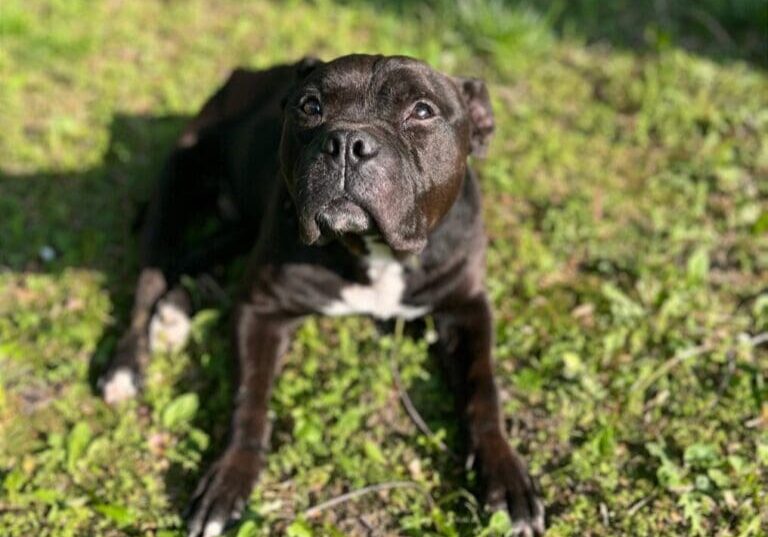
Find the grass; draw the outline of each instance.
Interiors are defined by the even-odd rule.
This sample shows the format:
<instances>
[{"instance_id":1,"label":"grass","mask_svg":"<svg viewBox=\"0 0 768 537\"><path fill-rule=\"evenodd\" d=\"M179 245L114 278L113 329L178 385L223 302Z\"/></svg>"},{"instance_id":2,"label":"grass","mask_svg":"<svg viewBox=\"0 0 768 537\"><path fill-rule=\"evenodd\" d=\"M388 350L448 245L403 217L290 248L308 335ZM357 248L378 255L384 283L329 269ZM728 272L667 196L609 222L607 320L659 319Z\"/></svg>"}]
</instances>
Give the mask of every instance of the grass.
<instances>
[{"instance_id":1,"label":"grass","mask_svg":"<svg viewBox=\"0 0 768 537\"><path fill-rule=\"evenodd\" d=\"M0 531L3 536L183 536L179 515L201 470L223 443L231 397L226 298L210 300L190 281L200 304L189 349L177 356L156 356L143 397L116 410L94 397L89 382L110 354L128 313L137 266L132 220L178 128L235 65L266 66L313 52L326 58L356 50L411 54L449 72L485 77L493 94L498 130L488 159L480 163L490 241L488 283L496 313L496 362L510 436L542 479L552 536L760 536L768 526L768 356L763 335L768 331L768 90L764 1L702 1L697 26L676 2L659 14L644 2L625 4L620 21L594 2L460 2L454 10L439 0L417 8L405 2L269 2L39 1L5 0L0 7L0 409ZM449 397L426 356L426 342L377 336L370 321L311 319L299 333L273 399L274 449L243 524L228 535L361 535L371 526L388 535L503 536L507 521L485 514L470 494L474 481L413 425L399 405L386 357L395 352L404 383L430 426L450 446L455 444ZM395 480L419 484L361 497L306 518L307 508L351 490ZM224 280L226 290L235 285L237 268Z\"/></svg>"}]
</instances>

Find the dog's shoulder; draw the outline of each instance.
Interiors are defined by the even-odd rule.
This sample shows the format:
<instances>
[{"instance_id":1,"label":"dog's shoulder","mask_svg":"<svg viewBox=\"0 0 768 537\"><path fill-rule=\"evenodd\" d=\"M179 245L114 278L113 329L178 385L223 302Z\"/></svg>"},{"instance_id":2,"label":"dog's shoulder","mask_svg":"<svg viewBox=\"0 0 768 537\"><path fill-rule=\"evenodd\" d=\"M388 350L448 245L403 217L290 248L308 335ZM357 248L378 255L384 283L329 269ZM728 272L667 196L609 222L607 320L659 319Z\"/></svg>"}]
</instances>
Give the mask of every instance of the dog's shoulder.
<instances>
[{"instance_id":1,"label":"dog's shoulder","mask_svg":"<svg viewBox=\"0 0 768 537\"><path fill-rule=\"evenodd\" d=\"M204 133L254 111L261 110L272 112L279 108L281 100L295 79L295 65L285 64L262 70L253 70L245 68L237 68L233 70L224 84L206 101L198 114L188 123L179 139L178 146L183 147L190 147L196 144Z\"/></svg>"}]
</instances>

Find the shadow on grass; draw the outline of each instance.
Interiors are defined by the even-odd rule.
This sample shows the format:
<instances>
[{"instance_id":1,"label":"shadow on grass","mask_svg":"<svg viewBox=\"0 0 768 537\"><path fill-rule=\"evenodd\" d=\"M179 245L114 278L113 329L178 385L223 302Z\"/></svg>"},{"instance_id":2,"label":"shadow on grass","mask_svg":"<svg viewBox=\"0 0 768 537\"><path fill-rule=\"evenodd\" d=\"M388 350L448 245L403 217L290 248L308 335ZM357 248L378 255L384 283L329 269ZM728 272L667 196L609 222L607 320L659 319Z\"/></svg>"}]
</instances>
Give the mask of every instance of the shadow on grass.
<instances>
[{"instance_id":1,"label":"shadow on grass","mask_svg":"<svg viewBox=\"0 0 768 537\"><path fill-rule=\"evenodd\" d=\"M3 238L3 247L0 251L0 266L13 270L56 274L70 269L91 270L99 273L104 279L103 285L109 293L115 319L112 327L105 332L90 364L89 377L92 387L100 370L111 353L117 340L116 327L124 327L130 308L137 275L137 239L140 216L162 162L187 118L178 116L161 117L116 115L110 127L110 142L101 166L78 172L44 172L25 175L14 175L0 171L0 210L4 215L0 228Z\"/></svg>"},{"instance_id":2,"label":"shadow on grass","mask_svg":"<svg viewBox=\"0 0 768 537\"><path fill-rule=\"evenodd\" d=\"M0 250L0 268L17 272L60 274L70 270L96 271L103 279L102 286L110 296L112 322L106 326L89 362L88 381L95 394L97 380L114 351L118 340L127 324L138 273L138 233L141 216L163 162L188 118L183 116L153 116L115 115L110 128L110 141L101 166L77 172L44 172L19 175L0 172L0 234L3 238ZM213 440L210 451L217 449L226 432L228 411L231 388L231 363L225 359L204 368L205 376L199 373L182 374L173 391L180 393L198 391L202 401L210 402L212 407L198 414L193 425L210 433ZM167 472L166 483L170 501L175 508L181 510L197 477L174 466Z\"/></svg>"}]
</instances>

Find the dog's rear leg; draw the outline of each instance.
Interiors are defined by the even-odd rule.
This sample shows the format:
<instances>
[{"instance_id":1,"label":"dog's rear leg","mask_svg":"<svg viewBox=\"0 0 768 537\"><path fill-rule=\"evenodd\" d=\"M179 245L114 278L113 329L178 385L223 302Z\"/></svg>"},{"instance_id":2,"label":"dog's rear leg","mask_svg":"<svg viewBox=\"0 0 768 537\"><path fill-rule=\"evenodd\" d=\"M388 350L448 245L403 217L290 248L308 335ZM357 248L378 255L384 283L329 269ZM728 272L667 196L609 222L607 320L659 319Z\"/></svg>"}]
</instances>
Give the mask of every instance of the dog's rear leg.
<instances>
[{"instance_id":1,"label":"dog's rear leg","mask_svg":"<svg viewBox=\"0 0 768 537\"><path fill-rule=\"evenodd\" d=\"M142 372L148 361L149 354L148 327L154 306L167 289L167 280L162 271L156 268L144 268L139 276L133 309L131 315L130 325L119 341L116 351L107 370L100 380L99 385L106 403L113 404L132 397L136 395L140 387Z\"/></svg>"},{"instance_id":2,"label":"dog's rear leg","mask_svg":"<svg viewBox=\"0 0 768 537\"><path fill-rule=\"evenodd\" d=\"M147 213L147 218L142 231L141 252L141 265L129 327L119 341L116 352L98 384L107 403L115 403L136 395L141 386L143 372L149 360L151 347L150 328L154 324L156 328L165 328L163 324L177 325L183 333L188 330L186 315L189 309L184 291L180 287L171 292L167 298L162 299L170 287L176 284L179 274L177 264L183 253L180 248L184 234L192 220L209 210L215 196L210 185L200 173L212 157L198 147L192 149L181 149L174 152L167 164ZM168 322L153 323L153 314L155 319Z\"/></svg>"}]
</instances>

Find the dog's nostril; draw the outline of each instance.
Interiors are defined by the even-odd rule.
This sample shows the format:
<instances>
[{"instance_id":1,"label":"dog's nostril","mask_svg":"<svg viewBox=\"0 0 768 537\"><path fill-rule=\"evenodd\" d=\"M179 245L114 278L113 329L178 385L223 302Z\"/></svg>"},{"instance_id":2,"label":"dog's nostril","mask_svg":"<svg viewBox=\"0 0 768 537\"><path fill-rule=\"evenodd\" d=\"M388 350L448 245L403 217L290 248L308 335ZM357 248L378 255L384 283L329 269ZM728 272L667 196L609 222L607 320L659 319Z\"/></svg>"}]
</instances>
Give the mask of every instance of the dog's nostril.
<instances>
[{"instance_id":1,"label":"dog's nostril","mask_svg":"<svg viewBox=\"0 0 768 537\"><path fill-rule=\"evenodd\" d=\"M365 149L364 142L361 140L357 140L353 142L352 147L352 151L354 155L358 157L362 157L365 156Z\"/></svg>"},{"instance_id":2,"label":"dog's nostril","mask_svg":"<svg viewBox=\"0 0 768 537\"><path fill-rule=\"evenodd\" d=\"M341 152L341 145L342 147L340 136L336 134L332 134L327 136L323 144L323 151L328 154L334 157L338 157Z\"/></svg>"},{"instance_id":3,"label":"dog's nostril","mask_svg":"<svg viewBox=\"0 0 768 537\"><path fill-rule=\"evenodd\" d=\"M363 161L372 158L378 153L379 147L374 138L366 133L362 132L336 131L327 134L325 138L322 142L321 151L330 156L336 161L340 161L347 159L351 162Z\"/></svg>"},{"instance_id":4,"label":"dog's nostril","mask_svg":"<svg viewBox=\"0 0 768 537\"><path fill-rule=\"evenodd\" d=\"M372 140L363 137L356 139L352 142L351 149L352 155L357 159L364 159L374 157L377 151L376 147Z\"/></svg>"}]
</instances>

